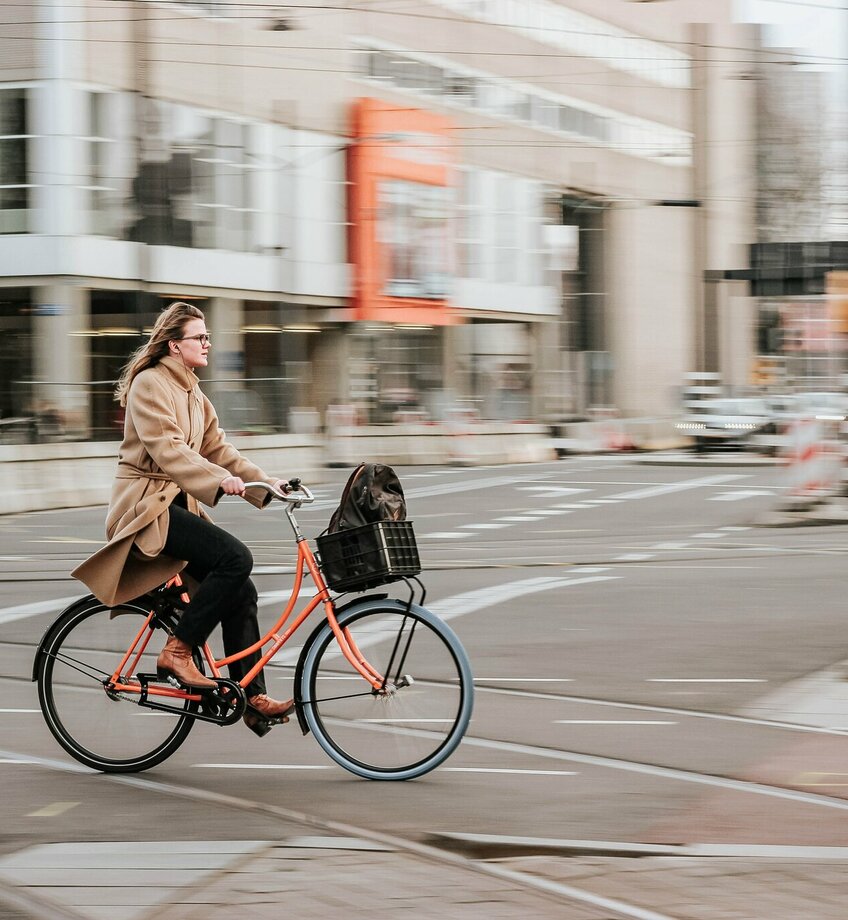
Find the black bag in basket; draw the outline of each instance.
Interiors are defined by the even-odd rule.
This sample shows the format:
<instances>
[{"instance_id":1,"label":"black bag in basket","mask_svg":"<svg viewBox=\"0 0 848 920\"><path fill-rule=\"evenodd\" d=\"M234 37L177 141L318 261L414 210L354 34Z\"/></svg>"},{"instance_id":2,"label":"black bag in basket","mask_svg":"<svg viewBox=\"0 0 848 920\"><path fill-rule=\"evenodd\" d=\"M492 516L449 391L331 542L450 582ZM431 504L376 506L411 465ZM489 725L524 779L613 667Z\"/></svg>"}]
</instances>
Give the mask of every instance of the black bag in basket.
<instances>
[{"instance_id":1,"label":"black bag in basket","mask_svg":"<svg viewBox=\"0 0 848 920\"><path fill-rule=\"evenodd\" d=\"M332 533L382 521L402 521L406 519L406 504L402 486L395 472L391 467L381 464L363 462L356 468L347 481L338 507L331 517L326 533Z\"/></svg>"},{"instance_id":2,"label":"black bag in basket","mask_svg":"<svg viewBox=\"0 0 848 920\"><path fill-rule=\"evenodd\" d=\"M421 567L411 521L406 521L406 505L402 487L393 469L381 464L361 463L350 477L343 492L340 504L332 516L327 532L317 538L321 567L328 586L337 591L364 590L420 574Z\"/></svg>"}]
</instances>

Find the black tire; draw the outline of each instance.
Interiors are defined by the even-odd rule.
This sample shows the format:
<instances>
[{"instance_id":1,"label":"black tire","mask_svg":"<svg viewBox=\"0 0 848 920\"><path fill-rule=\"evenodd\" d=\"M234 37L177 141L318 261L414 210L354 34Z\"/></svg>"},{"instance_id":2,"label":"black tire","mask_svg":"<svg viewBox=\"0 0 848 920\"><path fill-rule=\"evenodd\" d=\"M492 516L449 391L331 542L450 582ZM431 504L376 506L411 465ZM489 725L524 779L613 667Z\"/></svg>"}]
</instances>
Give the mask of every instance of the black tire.
<instances>
[{"instance_id":1,"label":"black tire","mask_svg":"<svg viewBox=\"0 0 848 920\"><path fill-rule=\"evenodd\" d=\"M339 625L350 633L366 659L390 681L386 692L378 694L352 667L340 651L329 623L323 626L304 650L299 690L304 717L320 746L336 763L360 777L378 780L404 780L419 777L440 765L458 746L470 721L473 704L473 679L468 658L456 634L442 621L427 609L398 601L379 599L360 603L338 614Z\"/></svg>"},{"instance_id":2,"label":"black tire","mask_svg":"<svg viewBox=\"0 0 848 920\"><path fill-rule=\"evenodd\" d=\"M178 749L190 732L195 720L181 713L196 711L198 702L173 700L173 713L161 712L137 705L137 695L124 699L115 699L107 693L104 682L115 670L149 614L148 610L132 605L122 605L112 608L96 602L82 608L72 607L57 620L42 644L36 666L40 706L49 729L62 747L78 761L96 770L111 773L140 772L161 763ZM134 673L155 673L155 659L166 638L165 629L155 629ZM167 698L156 697L157 702L168 702ZM168 629L173 623L162 621Z\"/></svg>"}]
</instances>

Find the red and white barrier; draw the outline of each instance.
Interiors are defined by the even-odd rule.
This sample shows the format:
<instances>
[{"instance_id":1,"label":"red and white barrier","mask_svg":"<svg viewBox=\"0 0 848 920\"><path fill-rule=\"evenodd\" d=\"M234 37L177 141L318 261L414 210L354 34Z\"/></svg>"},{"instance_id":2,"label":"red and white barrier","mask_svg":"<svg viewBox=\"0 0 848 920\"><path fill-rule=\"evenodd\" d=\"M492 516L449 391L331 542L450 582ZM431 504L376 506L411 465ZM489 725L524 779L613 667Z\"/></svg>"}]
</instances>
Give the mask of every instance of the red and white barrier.
<instances>
[{"instance_id":1,"label":"red and white barrier","mask_svg":"<svg viewBox=\"0 0 848 920\"><path fill-rule=\"evenodd\" d=\"M788 425L786 453L789 495L797 497L818 497L835 491L840 486L843 457L838 442L826 438L821 422L814 419L800 419Z\"/></svg>"}]
</instances>

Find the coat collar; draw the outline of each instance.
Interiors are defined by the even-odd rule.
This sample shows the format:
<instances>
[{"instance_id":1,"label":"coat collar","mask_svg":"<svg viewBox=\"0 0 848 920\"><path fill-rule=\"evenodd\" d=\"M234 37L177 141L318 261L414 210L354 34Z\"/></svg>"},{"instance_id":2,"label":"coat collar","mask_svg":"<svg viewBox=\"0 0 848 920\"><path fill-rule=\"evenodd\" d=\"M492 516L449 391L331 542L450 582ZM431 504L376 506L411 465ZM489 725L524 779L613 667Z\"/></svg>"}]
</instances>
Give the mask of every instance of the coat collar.
<instances>
[{"instance_id":1,"label":"coat collar","mask_svg":"<svg viewBox=\"0 0 848 920\"><path fill-rule=\"evenodd\" d=\"M199 383L199 379L195 373L181 362L169 355L166 355L159 361L157 366L161 367L175 383L183 389L189 392Z\"/></svg>"}]
</instances>

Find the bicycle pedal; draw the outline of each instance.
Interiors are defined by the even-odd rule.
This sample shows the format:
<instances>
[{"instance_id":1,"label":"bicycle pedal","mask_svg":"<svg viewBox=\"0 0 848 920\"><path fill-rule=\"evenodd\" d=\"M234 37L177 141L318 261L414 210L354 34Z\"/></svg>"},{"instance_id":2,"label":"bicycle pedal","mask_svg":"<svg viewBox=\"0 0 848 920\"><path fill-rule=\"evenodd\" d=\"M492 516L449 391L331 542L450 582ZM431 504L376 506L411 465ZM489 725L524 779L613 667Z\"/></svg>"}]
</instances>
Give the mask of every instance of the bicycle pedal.
<instances>
[{"instance_id":1,"label":"bicycle pedal","mask_svg":"<svg viewBox=\"0 0 848 920\"><path fill-rule=\"evenodd\" d=\"M252 720L244 719L245 723L250 730L259 737L263 737L270 732L274 724L280 724L277 722L272 720L260 719Z\"/></svg>"}]
</instances>

